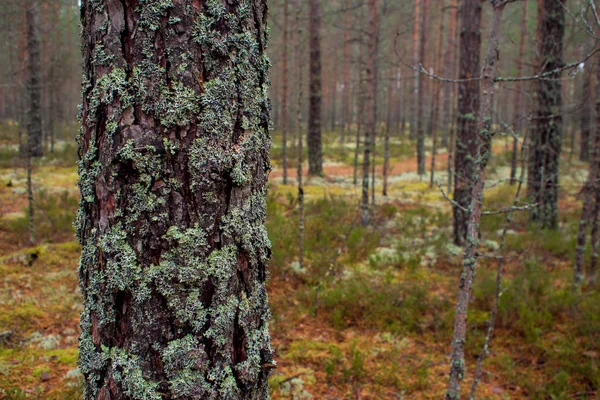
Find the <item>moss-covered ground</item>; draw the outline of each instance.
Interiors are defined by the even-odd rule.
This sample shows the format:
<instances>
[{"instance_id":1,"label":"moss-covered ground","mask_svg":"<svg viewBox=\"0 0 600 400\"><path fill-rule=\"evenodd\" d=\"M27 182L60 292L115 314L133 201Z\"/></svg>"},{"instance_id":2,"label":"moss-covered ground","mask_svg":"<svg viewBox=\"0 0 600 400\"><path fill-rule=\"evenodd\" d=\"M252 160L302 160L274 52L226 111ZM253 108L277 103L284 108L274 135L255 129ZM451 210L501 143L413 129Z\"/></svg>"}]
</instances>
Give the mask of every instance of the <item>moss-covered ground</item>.
<instances>
[{"instance_id":1,"label":"moss-covered ground","mask_svg":"<svg viewBox=\"0 0 600 400\"><path fill-rule=\"evenodd\" d=\"M297 196L293 178L288 185L282 185L277 131L268 205L268 228L273 247L269 290L272 312L271 333L279 367L270 379L274 399L410 399L440 399L446 387L457 281L460 274L460 250L451 245L451 209L437 187L429 188L428 178L416 176L411 144L395 137L389 196L381 197L381 178L378 182L373 227L361 228L358 210L360 191L352 182L353 147L342 146L332 133L325 138L327 162L325 177L309 179L306 184L306 211L305 266L297 263ZM75 399L81 396L81 385L76 363L80 300L76 269L80 250L71 225L78 202L72 147L61 145L68 156L48 157L35 163L34 178L36 193L36 247L28 246L24 168L6 143L0 161L0 399ZM580 294L571 290L574 243L581 204L576 195L585 177L586 165L564 163L560 198L561 226L557 232L546 232L528 224L526 215L518 214L508 234L505 273L496 331L477 399L597 399L600 384L600 287L585 286ZM482 222L482 257L470 306L466 363L469 370L463 388L467 391L484 338L495 289L496 249L504 216L488 216ZM486 193L486 207L497 210L511 203L516 187L502 181L508 174L504 142L498 142L488 176L490 189ZM438 175L442 187L447 179L442 155Z\"/></svg>"}]
</instances>

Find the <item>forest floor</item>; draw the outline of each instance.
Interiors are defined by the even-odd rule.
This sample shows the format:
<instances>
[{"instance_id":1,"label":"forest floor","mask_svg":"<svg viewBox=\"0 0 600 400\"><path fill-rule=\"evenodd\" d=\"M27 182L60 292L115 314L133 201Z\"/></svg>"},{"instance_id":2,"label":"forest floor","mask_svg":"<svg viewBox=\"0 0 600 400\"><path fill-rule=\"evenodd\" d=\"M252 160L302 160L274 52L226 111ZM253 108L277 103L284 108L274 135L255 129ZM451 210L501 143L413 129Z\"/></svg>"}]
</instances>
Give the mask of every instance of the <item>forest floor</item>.
<instances>
[{"instance_id":1,"label":"forest floor","mask_svg":"<svg viewBox=\"0 0 600 400\"><path fill-rule=\"evenodd\" d=\"M270 379L273 399L440 399L446 388L457 282L460 275L460 249L452 245L451 208L436 186L429 188L429 176L418 177L411 143L394 139L388 196L381 196L381 178L376 179L376 205L371 228L360 227L358 208L360 189L353 184L353 149L327 136L324 154L329 155L324 176L306 180L306 266L297 264L297 204L294 169L288 170L289 184L282 185L280 149L274 145L268 204L268 228L273 245L269 291L272 312L271 333L279 367ZM71 226L79 200L73 156L44 159L35 169L37 247L27 247L25 173L20 163L2 155L0 166L0 374L0 399L74 399L81 395L81 378L76 366L79 311L82 306L76 272L80 249ZM496 331L476 399L599 399L600 382L600 295L597 287L586 286L580 294L571 290L573 256L580 206L577 194L586 174L586 165L575 161L562 167L560 198L561 224L559 231L547 232L528 224L526 215L518 214L507 236L505 275ZM482 255L470 308L464 393L469 390L477 357L480 352L495 291L496 257L504 216L498 214L482 220ZM502 141L494 147L494 157L489 169L486 209L499 209L512 203L516 187L503 181L508 174L506 145ZM445 188L448 154L440 153L436 177Z\"/></svg>"}]
</instances>

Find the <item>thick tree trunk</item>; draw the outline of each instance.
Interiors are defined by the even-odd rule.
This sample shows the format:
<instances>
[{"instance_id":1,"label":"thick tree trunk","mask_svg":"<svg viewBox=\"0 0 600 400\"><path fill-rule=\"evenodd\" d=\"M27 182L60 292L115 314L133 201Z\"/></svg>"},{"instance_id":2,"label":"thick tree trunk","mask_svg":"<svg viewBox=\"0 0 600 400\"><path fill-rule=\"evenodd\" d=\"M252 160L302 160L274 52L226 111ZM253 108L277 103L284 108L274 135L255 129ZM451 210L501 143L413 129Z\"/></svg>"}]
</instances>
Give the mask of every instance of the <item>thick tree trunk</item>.
<instances>
[{"instance_id":1,"label":"thick tree trunk","mask_svg":"<svg viewBox=\"0 0 600 400\"><path fill-rule=\"evenodd\" d=\"M467 234L468 217L464 210L470 205L475 164L475 155L480 144L476 119L479 106L479 80L470 80L459 83L458 104L458 119L454 160L455 164L454 173L454 179L455 183L453 212L454 220L454 240L457 245L463 245ZM460 11L461 19L459 74L459 79L478 78L480 71L481 25L481 2L477 0L463 0Z\"/></svg>"},{"instance_id":2,"label":"thick tree trunk","mask_svg":"<svg viewBox=\"0 0 600 400\"><path fill-rule=\"evenodd\" d=\"M453 336L449 385L446 394L446 400L460 400L460 384L466 374L465 355L465 344L466 340L468 307L477 264L479 241L479 226L482 210L484 183L484 172L491 153L491 125L492 101L494 94L494 83L496 67L499 57L499 51L498 44L502 21L502 14L506 0L491 0L494 9L492 25L483 69L480 96L481 100L480 107L477 111L477 133L480 143L476 146L473 181L468 206L465 211L467 215L467 230L465 250L458 292Z\"/></svg>"},{"instance_id":3,"label":"thick tree trunk","mask_svg":"<svg viewBox=\"0 0 600 400\"><path fill-rule=\"evenodd\" d=\"M425 150L424 146L425 136L425 123L424 119L425 107L425 90L426 78L425 74L419 73L418 82L417 111L416 121L417 149L418 175L422 176L425 172ZM425 58L427 43L427 36L429 17L429 0L422 0L422 21L420 27L419 58L419 63L425 67Z\"/></svg>"},{"instance_id":4,"label":"thick tree trunk","mask_svg":"<svg viewBox=\"0 0 600 400\"><path fill-rule=\"evenodd\" d=\"M268 85L268 61L265 57L267 8L264 0L244 4L181 0L170 2L124 2L108 0L83 0L81 4L84 76L79 169L81 200L77 223L82 252L78 275L85 305L82 313L79 364L85 380L85 399L268 399L267 374L274 366L268 328L269 313L265 283L271 246L265 229L265 200L270 148Z\"/></svg>"},{"instance_id":5,"label":"thick tree trunk","mask_svg":"<svg viewBox=\"0 0 600 400\"><path fill-rule=\"evenodd\" d=\"M561 106L562 102L561 83L560 79L561 71L549 75L547 79L536 80L536 103L531 137L532 141L528 170L528 194L532 202L539 204L530 212L530 220L539 222L544 228L554 229L558 227L558 199L559 165L562 142L561 134L562 124ZM563 66L563 38L565 26L565 17L564 2L552 0L538 0L539 14L538 26L539 58L539 73L553 71Z\"/></svg>"},{"instance_id":6,"label":"thick tree trunk","mask_svg":"<svg viewBox=\"0 0 600 400\"><path fill-rule=\"evenodd\" d=\"M309 159L309 175L318 176L323 174L322 159L322 129L321 116L322 112L321 57L321 31L321 0L310 0L310 14L309 41L310 51L309 55L310 61L309 105L308 132L307 143Z\"/></svg>"},{"instance_id":7,"label":"thick tree trunk","mask_svg":"<svg viewBox=\"0 0 600 400\"><path fill-rule=\"evenodd\" d=\"M364 227L370 223L369 197L369 171L371 152L371 148L374 144L375 133L376 129L377 95L376 79L377 75L377 60L378 34L379 6L379 0L368 0L368 9L369 19L367 45L367 57L365 78L366 82L365 111L365 136L364 145L363 168L362 198L361 207L361 220Z\"/></svg>"},{"instance_id":8,"label":"thick tree trunk","mask_svg":"<svg viewBox=\"0 0 600 400\"><path fill-rule=\"evenodd\" d=\"M28 0L26 13L27 31L27 43L28 61L27 65L28 81L27 85L28 95L28 110L27 114L28 138L28 156L33 157L43 157L42 117L41 100L41 65L40 40L38 30L38 0Z\"/></svg>"}]
</instances>

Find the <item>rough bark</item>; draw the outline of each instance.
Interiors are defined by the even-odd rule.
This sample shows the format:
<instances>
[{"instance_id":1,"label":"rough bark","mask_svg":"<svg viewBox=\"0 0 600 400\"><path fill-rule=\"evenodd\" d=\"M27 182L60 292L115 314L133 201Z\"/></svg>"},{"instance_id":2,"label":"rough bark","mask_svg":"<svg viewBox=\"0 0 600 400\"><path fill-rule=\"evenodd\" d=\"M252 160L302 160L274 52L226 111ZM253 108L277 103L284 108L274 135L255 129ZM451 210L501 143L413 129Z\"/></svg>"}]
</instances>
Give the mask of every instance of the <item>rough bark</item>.
<instances>
[{"instance_id":1,"label":"rough bark","mask_svg":"<svg viewBox=\"0 0 600 400\"><path fill-rule=\"evenodd\" d=\"M27 84L28 98L27 118L28 136L28 157L43 157L42 117L41 100L41 64L40 41L38 29L39 19L38 0L28 0L26 13L27 33L27 47L28 59L27 66L28 80Z\"/></svg>"},{"instance_id":2,"label":"rough bark","mask_svg":"<svg viewBox=\"0 0 600 400\"><path fill-rule=\"evenodd\" d=\"M322 92L321 75L322 71L321 58L321 0L310 0L309 47L310 45L309 56L310 62L309 71L310 75L309 90L309 104L308 133L307 140L309 168L308 173L313 176L319 176L323 174L322 157L322 126L321 122L322 114Z\"/></svg>"},{"instance_id":3,"label":"rough bark","mask_svg":"<svg viewBox=\"0 0 600 400\"><path fill-rule=\"evenodd\" d=\"M364 145L363 168L362 196L361 205L361 219L363 226L369 225L370 220L369 197L369 179L371 148L373 146L376 128L376 112L377 96L376 79L378 36L379 4L379 0L368 0L368 10L369 18L368 29L367 58L365 76L366 83L365 98L365 136Z\"/></svg>"},{"instance_id":4,"label":"rough bark","mask_svg":"<svg viewBox=\"0 0 600 400\"><path fill-rule=\"evenodd\" d=\"M482 75L480 96L481 100L480 107L477 111L477 123L476 127L479 140L474 157L473 183L471 189L468 207L465 211L467 216L467 229L465 250L458 292L452 345L450 377L445 399L450 400L460 399L460 384L466 374L465 355L465 344L466 340L468 307L477 265L479 241L479 223L481 217L484 187L484 172L491 153L491 119L494 90L494 83L496 67L499 57L498 39L499 41L502 19L502 14L505 4L505 0L491 0L494 9L492 25Z\"/></svg>"},{"instance_id":5,"label":"rough bark","mask_svg":"<svg viewBox=\"0 0 600 400\"><path fill-rule=\"evenodd\" d=\"M549 75L548 79L536 80L536 87L535 110L532 123L531 148L528 169L528 195L532 203L539 204L530 211L530 220L539 222L542 227L553 229L558 228L558 201L559 163L562 144L561 132L562 128L562 119L561 110L562 98L560 77L562 72L557 72ZM552 0L538 0L538 13L539 73L547 73L563 66L563 38L565 26L565 17L564 2Z\"/></svg>"},{"instance_id":6,"label":"rough bark","mask_svg":"<svg viewBox=\"0 0 600 400\"><path fill-rule=\"evenodd\" d=\"M178 0L159 2L143 1L83 0L81 6L84 79L78 166L81 200L76 229L82 246L79 277L84 303L80 324L79 365L85 381L85 399L268 399L267 372L274 367L268 329L269 312L265 285L270 246L265 227L267 174L270 168L269 144L268 60L265 56L267 1L221 3Z\"/></svg>"},{"instance_id":7,"label":"rough bark","mask_svg":"<svg viewBox=\"0 0 600 400\"><path fill-rule=\"evenodd\" d=\"M425 172L425 150L424 146L425 136L425 123L424 119L425 107L425 93L426 75L419 72L418 83L417 108L416 124L417 146L417 152L418 174L422 176ZM420 25L419 58L419 63L424 66L425 64L425 57L427 45L427 36L429 17L429 4L430 0L422 0L422 21Z\"/></svg>"},{"instance_id":8,"label":"rough bark","mask_svg":"<svg viewBox=\"0 0 600 400\"><path fill-rule=\"evenodd\" d=\"M520 81L516 83L514 99L514 131L516 135L513 139L513 145L511 157L510 183L511 185L516 184L518 154L519 144L518 135L522 133L524 124L524 120L527 113L522 105L522 94L524 87L523 82ZM518 51L517 62L517 76L522 76L523 74L525 60L524 55L525 44L527 35L527 16L528 4L527 0L523 0L521 26L520 30L521 34Z\"/></svg>"},{"instance_id":9,"label":"rough bark","mask_svg":"<svg viewBox=\"0 0 600 400\"><path fill-rule=\"evenodd\" d=\"M455 183L453 212L454 222L453 226L454 240L457 245L463 245L467 234L468 217L464 210L469 207L475 170L475 155L480 144L477 128L476 118L479 107L479 88L480 84L478 80L460 81L458 92L458 118L454 160L455 164L454 171L454 179ZM464 0L461 5L460 12L461 18L459 68L459 79L477 78L479 74L481 39L481 2L477 0Z\"/></svg>"},{"instance_id":10,"label":"rough bark","mask_svg":"<svg viewBox=\"0 0 600 400\"><path fill-rule=\"evenodd\" d=\"M350 117L350 64L350 53L349 55L350 47L350 28L349 21L350 13L348 0L344 0L343 4L344 8L344 39L342 61L342 107L341 109L342 113L341 130L342 128L341 137L341 144L344 145L346 131L349 127Z\"/></svg>"}]
</instances>

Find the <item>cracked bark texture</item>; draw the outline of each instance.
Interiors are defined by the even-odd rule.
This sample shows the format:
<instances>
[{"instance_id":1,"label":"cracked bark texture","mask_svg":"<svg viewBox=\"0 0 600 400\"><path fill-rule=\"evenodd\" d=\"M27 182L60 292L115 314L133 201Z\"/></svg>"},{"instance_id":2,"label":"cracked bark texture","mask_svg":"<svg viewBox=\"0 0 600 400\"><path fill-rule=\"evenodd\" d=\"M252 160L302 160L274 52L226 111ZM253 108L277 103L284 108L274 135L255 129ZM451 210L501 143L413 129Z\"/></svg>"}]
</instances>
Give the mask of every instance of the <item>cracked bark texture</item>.
<instances>
[{"instance_id":1,"label":"cracked bark texture","mask_svg":"<svg viewBox=\"0 0 600 400\"><path fill-rule=\"evenodd\" d=\"M477 149L480 144L480 140L477 130L477 112L479 108L479 90L480 84L479 80L468 80L459 82L458 95L458 118L454 162L455 179L453 212L454 222L453 226L454 240L457 245L463 245L467 235L468 214L464 211L470 206L472 187L475 176L475 162ZM481 22L482 9L480 0L464 0L461 5L460 11L461 25L460 30L459 79L463 80L478 77L480 72Z\"/></svg>"},{"instance_id":2,"label":"cracked bark texture","mask_svg":"<svg viewBox=\"0 0 600 400\"><path fill-rule=\"evenodd\" d=\"M562 126L562 113L561 72L556 72L543 79L535 80L535 110L533 115L531 141L528 170L528 195L531 201L538 204L530 213L530 219L539 223L544 228L556 229L558 225L558 199L559 165L562 142L561 134ZM539 64L538 73L544 73L558 69L563 66L563 39L565 28L565 1L551 0L538 0L538 26Z\"/></svg>"},{"instance_id":3,"label":"cracked bark texture","mask_svg":"<svg viewBox=\"0 0 600 400\"><path fill-rule=\"evenodd\" d=\"M84 73L79 141L79 185L82 196L77 223L82 252L79 270L80 287L85 301L81 321L79 365L85 379L85 399L268 399L267 372L274 367L268 329L269 312L265 285L270 246L264 224L267 175L270 169L269 101L267 95L269 61L265 54L267 9L265 0L200 1L196 0L83 0L81 6L83 69Z\"/></svg>"}]
</instances>

